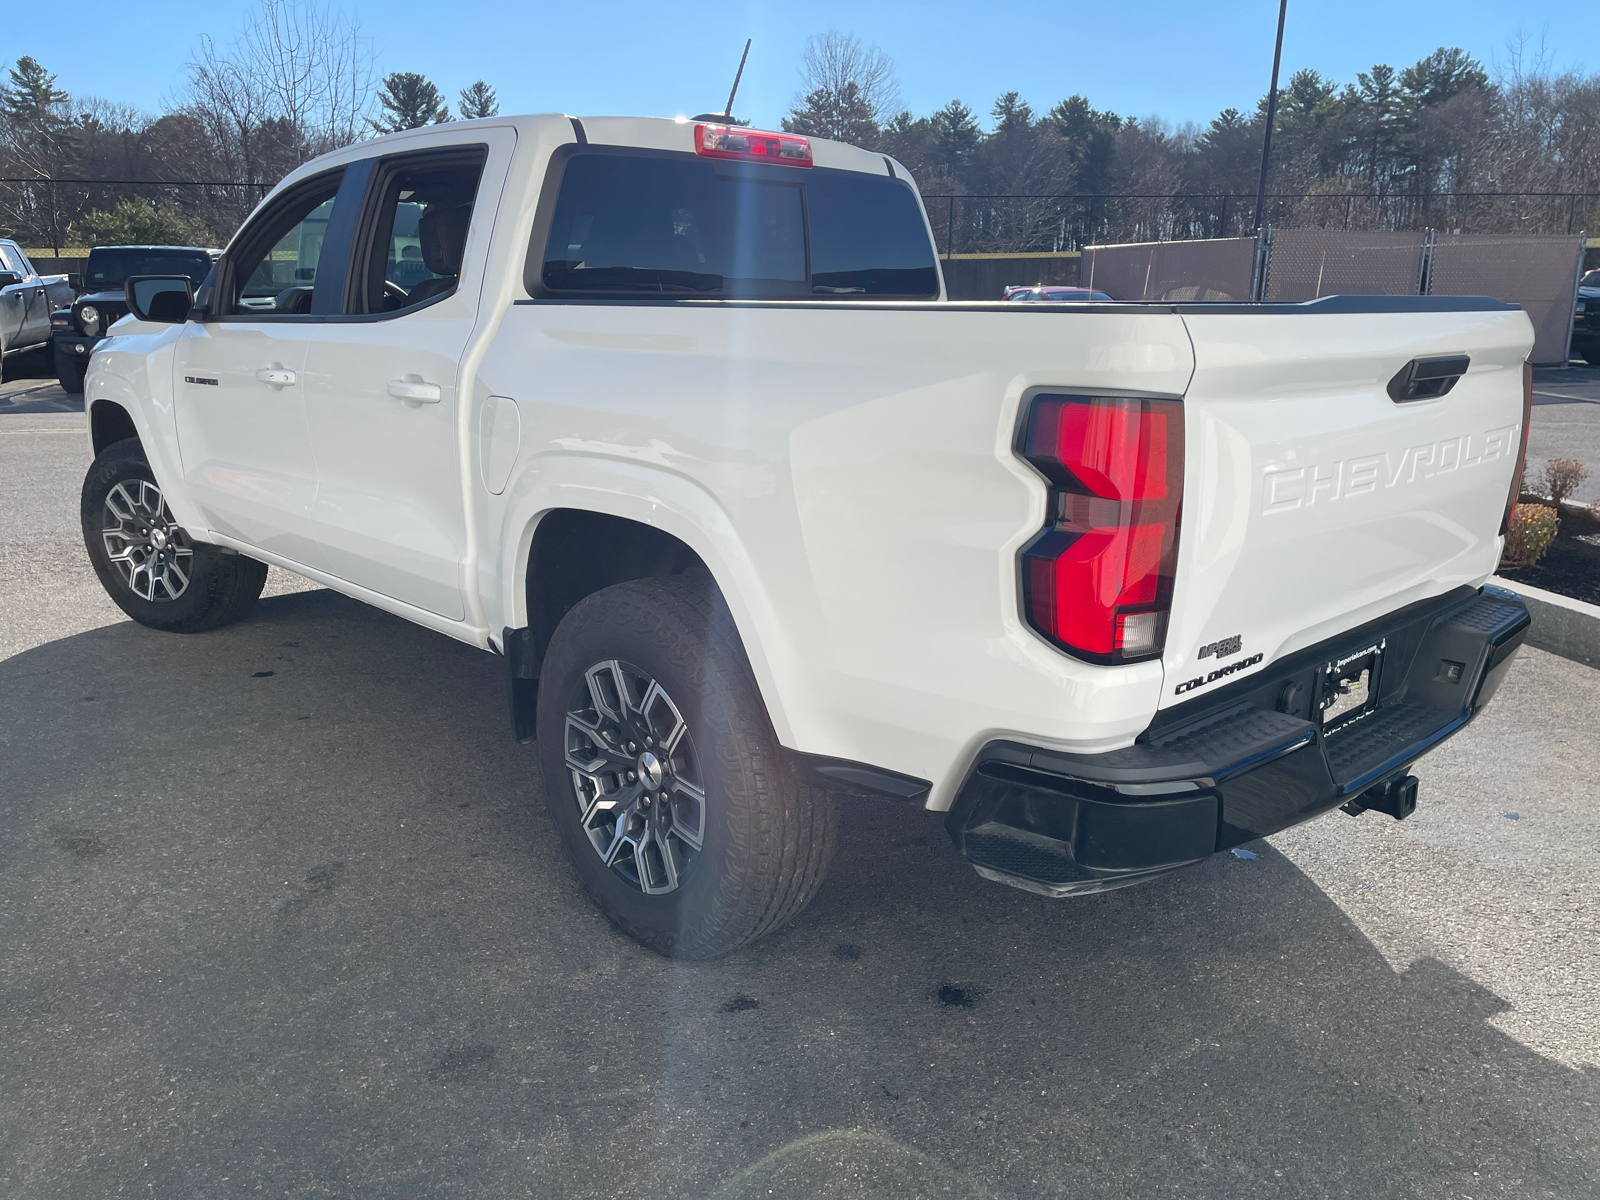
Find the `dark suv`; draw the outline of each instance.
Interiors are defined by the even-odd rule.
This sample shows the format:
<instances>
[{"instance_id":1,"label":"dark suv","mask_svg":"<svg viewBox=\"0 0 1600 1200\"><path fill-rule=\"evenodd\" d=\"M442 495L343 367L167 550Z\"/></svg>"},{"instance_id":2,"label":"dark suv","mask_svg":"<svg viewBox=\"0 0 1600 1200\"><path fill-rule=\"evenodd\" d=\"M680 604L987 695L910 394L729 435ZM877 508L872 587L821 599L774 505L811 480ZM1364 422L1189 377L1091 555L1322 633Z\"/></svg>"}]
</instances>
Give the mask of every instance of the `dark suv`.
<instances>
[{"instance_id":1,"label":"dark suv","mask_svg":"<svg viewBox=\"0 0 1600 1200\"><path fill-rule=\"evenodd\" d=\"M107 327L128 313L124 286L128 277L150 275L188 275L197 290L222 252L215 249L173 246L105 246L91 249L83 275L83 291L69 307L53 311L50 319L56 369L61 386L69 393L82 392L88 361L96 344L106 336Z\"/></svg>"},{"instance_id":2,"label":"dark suv","mask_svg":"<svg viewBox=\"0 0 1600 1200\"><path fill-rule=\"evenodd\" d=\"M1574 355L1581 356L1590 366L1600 366L1600 270L1591 270L1582 276L1579 282L1570 351Z\"/></svg>"}]
</instances>

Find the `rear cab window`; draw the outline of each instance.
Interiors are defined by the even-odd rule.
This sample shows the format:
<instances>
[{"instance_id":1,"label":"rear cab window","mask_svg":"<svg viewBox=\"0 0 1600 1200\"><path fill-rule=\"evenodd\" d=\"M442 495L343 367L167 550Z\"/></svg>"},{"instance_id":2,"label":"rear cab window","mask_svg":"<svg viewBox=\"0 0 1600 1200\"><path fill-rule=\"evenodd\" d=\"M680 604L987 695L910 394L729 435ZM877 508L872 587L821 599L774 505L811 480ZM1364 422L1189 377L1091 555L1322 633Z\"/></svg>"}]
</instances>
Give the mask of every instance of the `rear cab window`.
<instances>
[{"instance_id":1,"label":"rear cab window","mask_svg":"<svg viewBox=\"0 0 1600 1200\"><path fill-rule=\"evenodd\" d=\"M526 275L530 293L537 296L791 299L838 298L936 299L940 290L937 265L918 201L908 182L887 176L823 168L800 169L713 161L686 154L595 149L567 153L554 164L561 181L547 231L536 227Z\"/></svg>"}]
</instances>

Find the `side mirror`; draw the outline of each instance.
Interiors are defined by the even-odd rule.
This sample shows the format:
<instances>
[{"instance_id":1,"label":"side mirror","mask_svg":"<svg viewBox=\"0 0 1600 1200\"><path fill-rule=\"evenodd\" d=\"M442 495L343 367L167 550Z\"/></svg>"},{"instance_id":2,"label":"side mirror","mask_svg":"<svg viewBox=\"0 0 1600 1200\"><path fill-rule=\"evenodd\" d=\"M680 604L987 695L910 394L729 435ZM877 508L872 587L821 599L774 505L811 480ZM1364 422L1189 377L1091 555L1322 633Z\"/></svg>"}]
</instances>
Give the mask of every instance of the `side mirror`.
<instances>
[{"instance_id":1,"label":"side mirror","mask_svg":"<svg viewBox=\"0 0 1600 1200\"><path fill-rule=\"evenodd\" d=\"M0 270L0 288L13 286L21 282L23 278L15 272Z\"/></svg>"},{"instance_id":2,"label":"side mirror","mask_svg":"<svg viewBox=\"0 0 1600 1200\"><path fill-rule=\"evenodd\" d=\"M125 296L130 311L138 320L162 323L181 323L186 320L193 303L193 284L186 276L137 276L127 279L125 287Z\"/></svg>"},{"instance_id":3,"label":"side mirror","mask_svg":"<svg viewBox=\"0 0 1600 1200\"><path fill-rule=\"evenodd\" d=\"M81 273L67 273L67 280L69 287L76 293L81 293L83 290L83 278Z\"/></svg>"}]
</instances>

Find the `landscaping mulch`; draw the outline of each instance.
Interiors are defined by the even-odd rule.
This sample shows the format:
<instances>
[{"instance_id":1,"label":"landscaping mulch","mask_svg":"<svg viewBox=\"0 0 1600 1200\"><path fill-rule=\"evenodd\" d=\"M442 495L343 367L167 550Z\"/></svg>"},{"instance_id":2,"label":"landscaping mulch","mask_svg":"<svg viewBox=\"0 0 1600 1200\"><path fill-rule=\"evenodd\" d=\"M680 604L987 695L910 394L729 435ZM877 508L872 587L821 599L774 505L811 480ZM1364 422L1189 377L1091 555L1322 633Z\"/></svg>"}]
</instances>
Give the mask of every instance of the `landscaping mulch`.
<instances>
[{"instance_id":1,"label":"landscaping mulch","mask_svg":"<svg viewBox=\"0 0 1600 1200\"><path fill-rule=\"evenodd\" d=\"M1557 537L1537 566L1515 570L1501 569L1498 573L1503 578L1593 604L1600 604L1600 520L1586 508L1567 505L1562 508ZM1548 500L1525 496L1524 501L1548 504Z\"/></svg>"}]
</instances>

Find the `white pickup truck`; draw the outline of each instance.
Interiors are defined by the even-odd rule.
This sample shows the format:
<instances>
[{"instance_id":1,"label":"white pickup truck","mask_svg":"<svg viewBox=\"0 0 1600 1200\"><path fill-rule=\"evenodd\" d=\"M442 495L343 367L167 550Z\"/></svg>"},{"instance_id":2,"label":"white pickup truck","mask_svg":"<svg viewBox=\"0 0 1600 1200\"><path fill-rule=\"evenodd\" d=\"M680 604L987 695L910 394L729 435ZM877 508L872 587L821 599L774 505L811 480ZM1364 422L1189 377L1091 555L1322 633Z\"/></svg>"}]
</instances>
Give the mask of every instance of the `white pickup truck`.
<instances>
[{"instance_id":1,"label":"white pickup truck","mask_svg":"<svg viewBox=\"0 0 1600 1200\"><path fill-rule=\"evenodd\" d=\"M843 144L693 122L550 115L455 123L361 142L299 168L248 219L198 293L183 276L129 280L130 314L94 352L85 390L94 460L81 497L86 549L110 596L138 622L187 633L243 617L273 564L506 659L515 735L536 737L551 814L590 893L620 927L669 955L715 956L774 929L817 892L832 853L839 798L872 795L941 811L960 850L982 875L1051 896L1097 891L1153 877L1341 806L1406 816L1416 801L1412 762L1462 727L1492 696L1529 624L1520 600L1484 584L1495 568L1527 434L1531 324L1516 307L1480 297L1337 297L1296 305L950 303L925 215L901 164Z\"/></svg>"}]
</instances>

